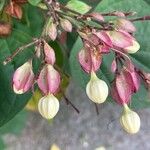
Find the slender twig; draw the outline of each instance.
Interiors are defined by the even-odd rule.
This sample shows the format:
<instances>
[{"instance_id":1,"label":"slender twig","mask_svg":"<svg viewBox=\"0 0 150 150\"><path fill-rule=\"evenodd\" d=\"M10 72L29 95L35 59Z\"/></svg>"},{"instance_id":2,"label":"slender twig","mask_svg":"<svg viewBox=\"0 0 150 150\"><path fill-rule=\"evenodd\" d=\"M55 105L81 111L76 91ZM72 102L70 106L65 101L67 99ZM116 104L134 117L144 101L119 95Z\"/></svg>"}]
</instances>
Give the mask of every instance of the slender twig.
<instances>
[{"instance_id":1,"label":"slender twig","mask_svg":"<svg viewBox=\"0 0 150 150\"><path fill-rule=\"evenodd\" d=\"M112 11L114 12L103 13L100 15L105 16L118 16L116 15L117 11ZM136 12L121 12L126 16L132 16L136 14Z\"/></svg>"},{"instance_id":2,"label":"slender twig","mask_svg":"<svg viewBox=\"0 0 150 150\"><path fill-rule=\"evenodd\" d=\"M95 108L97 115L99 115L99 112L98 105L95 103L94 102Z\"/></svg>"},{"instance_id":3,"label":"slender twig","mask_svg":"<svg viewBox=\"0 0 150 150\"><path fill-rule=\"evenodd\" d=\"M136 21L148 21L149 20L150 22L150 16L145 16L144 17L134 18L136 19L131 19L129 20L133 22Z\"/></svg>"},{"instance_id":4,"label":"slender twig","mask_svg":"<svg viewBox=\"0 0 150 150\"><path fill-rule=\"evenodd\" d=\"M4 66L5 65L12 61L12 60L17 54L21 52L25 49L39 42L40 39L38 39L34 40L34 41L20 47L16 49L12 55L6 58L3 62Z\"/></svg>"},{"instance_id":5,"label":"slender twig","mask_svg":"<svg viewBox=\"0 0 150 150\"><path fill-rule=\"evenodd\" d=\"M55 12L53 2L49 3L49 0L44 0L45 3L49 11L48 13L50 13L50 14L53 18L56 24L58 22L58 18Z\"/></svg>"},{"instance_id":6,"label":"slender twig","mask_svg":"<svg viewBox=\"0 0 150 150\"><path fill-rule=\"evenodd\" d=\"M67 98L65 94L63 94L63 96L68 106L70 103L70 107L71 105L72 107L79 115L80 112L72 102Z\"/></svg>"}]
</instances>

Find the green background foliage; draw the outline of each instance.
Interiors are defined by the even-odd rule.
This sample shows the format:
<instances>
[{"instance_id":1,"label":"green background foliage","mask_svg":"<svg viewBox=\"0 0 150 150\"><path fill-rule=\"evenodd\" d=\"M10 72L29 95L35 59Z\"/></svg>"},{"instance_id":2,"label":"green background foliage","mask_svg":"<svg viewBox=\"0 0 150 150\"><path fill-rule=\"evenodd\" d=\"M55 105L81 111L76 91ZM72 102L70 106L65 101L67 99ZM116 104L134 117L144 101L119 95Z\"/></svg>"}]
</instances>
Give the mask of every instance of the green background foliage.
<instances>
[{"instance_id":1,"label":"green background foliage","mask_svg":"<svg viewBox=\"0 0 150 150\"><path fill-rule=\"evenodd\" d=\"M2 63L6 57L13 53L16 48L27 43L31 41L33 37L39 37L43 27L44 23L45 17L42 10L35 6L41 1L39 0L29 0L30 4L25 4L23 7L23 17L22 21L14 19L13 22L13 31L10 37L0 39L0 126L1 126L14 117L18 112L22 110L28 101L31 96L31 92L26 93L28 94L18 95L14 94L12 87L12 82L11 82L13 74L16 68L23 64L26 61L33 55L33 47L29 48L25 50L16 57L13 62L5 66L4 67ZM90 1L92 0L85 0L83 1L95 8L95 11L102 12L106 12L115 10L128 11L134 11L138 12L137 16L140 16L149 14L150 4L148 0L101 0L103 1L96 0ZM149 39L150 31L149 27L150 23L148 22L136 22L137 31L135 35L141 45L141 50L136 54L131 56L134 62L140 67L147 71L150 71L150 65L149 61L150 55L149 51L150 45ZM75 37L73 32L72 35L70 33L69 35L67 47L69 48L70 52L70 61L69 59L70 67L70 72L74 80L80 85L84 88L87 83L89 76L84 73L81 68L78 62L76 57L78 52L82 46L81 40L79 39L76 40L76 35ZM109 54L111 55L104 56L103 63L101 69L98 73L99 77L104 79L110 86L110 82L113 80L113 76L110 71L110 65L113 58L113 54ZM131 106L135 108L141 108L145 107L150 106L150 104L147 97L147 93L143 86L141 87L140 92L134 96L132 101ZM62 60L62 53L56 55L60 66L63 61L67 69L67 72L69 68L67 59ZM53 43L52 46L56 49L63 49L65 48L57 43ZM66 0L59 1L63 3L69 2ZM3 6L2 1L0 4L0 8ZM77 5L76 3L73 5ZM76 41L74 45L74 41Z\"/></svg>"}]
</instances>

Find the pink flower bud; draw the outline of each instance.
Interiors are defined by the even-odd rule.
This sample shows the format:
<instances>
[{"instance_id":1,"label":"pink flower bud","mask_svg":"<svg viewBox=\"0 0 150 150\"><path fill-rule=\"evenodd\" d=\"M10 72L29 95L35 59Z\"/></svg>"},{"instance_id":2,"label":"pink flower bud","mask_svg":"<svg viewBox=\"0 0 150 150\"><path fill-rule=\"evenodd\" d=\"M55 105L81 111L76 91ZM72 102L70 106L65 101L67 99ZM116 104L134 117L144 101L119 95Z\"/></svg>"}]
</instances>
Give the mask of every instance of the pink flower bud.
<instances>
[{"instance_id":1,"label":"pink flower bud","mask_svg":"<svg viewBox=\"0 0 150 150\"><path fill-rule=\"evenodd\" d=\"M56 38L57 36L57 25L52 22L51 22L49 26L48 27L47 31L46 32L48 33L46 33L53 42Z\"/></svg>"},{"instance_id":2,"label":"pink flower bud","mask_svg":"<svg viewBox=\"0 0 150 150\"><path fill-rule=\"evenodd\" d=\"M131 33L136 31L136 29L132 22L129 21L129 20L122 18L117 19L115 22L114 21L116 28L120 30L120 29L125 31Z\"/></svg>"},{"instance_id":3,"label":"pink flower bud","mask_svg":"<svg viewBox=\"0 0 150 150\"><path fill-rule=\"evenodd\" d=\"M108 34L106 33L108 32L102 31L98 32L93 33L100 39L101 43L105 43L107 46L112 47L112 42Z\"/></svg>"},{"instance_id":4,"label":"pink flower bud","mask_svg":"<svg viewBox=\"0 0 150 150\"><path fill-rule=\"evenodd\" d=\"M37 58L40 58L41 56L41 44L39 44L35 46L35 54Z\"/></svg>"},{"instance_id":5,"label":"pink flower bud","mask_svg":"<svg viewBox=\"0 0 150 150\"><path fill-rule=\"evenodd\" d=\"M44 94L50 94L48 93L52 94L56 93L59 87L60 83L60 77L59 73L55 70L53 66L49 64L48 64L46 65L45 65L41 71L37 81L39 87Z\"/></svg>"},{"instance_id":6,"label":"pink flower bud","mask_svg":"<svg viewBox=\"0 0 150 150\"><path fill-rule=\"evenodd\" d=\"M13 88L14 92L18 94L22 94L26 92L30 89L33 84L34 80L34 74L32 70L32 63L33 62L29 61L27 62L18 68L15 72L13 78Z\"/></svg>"},{"instance_id":7,"label":"pink flower bud","mask_svg":"<svg viewBox=\"0 0 150 150\"><path fill-rule=\"evenodd\" d=\"M115 16L121 17L125 17L125 14L123 12L119 11L114 11L112 14Z\"/></svg>"},{"instance_id":8,"label":"pink flower bud","mask_svg":"<svg viewBox=\"0 0 150 150\"><path fill-rule=\"evenodd\" d=\"M113 99L119 104L122 105L126 104L130 101L132 92L128 81L126 78L126 77L123 71L121 71L120 74L117 74L116 78L113 84L111 92L112 94Z\"/></svg>"},{"instance_id":9,"label":"pink flower bud","mask_svg":"<svg viewBox=\"0 0 150 150\"><path fill-rule=\"evenodd\" d=\"M132 46L133 42L132 44L133 37L129 34L127 32L117 31L107 31L108 34L112 42L113 46L119 48L123 48L123 49L127 47Z\"/></svg>"},{"instance_id":10,"label":"pink flower bud","mask_svg":"<svg viewBox=\"0 0 150 150\"><path fill-rule=\"evenodd\" d=\"M114 73L116 72L117 68L117 63L115 58L112 62L111 67L111 72Z\"/></svg>"},{"instance_id":11,"label":"pink flower bud","mask_svg":"<svg viewBox=\"0 0 150 150\"><path fill-rule=\"evenodd\" d=\"M48 45L49 44L44 41L44 49L45 59L46 63L53 65L54 65L55 61L55 53L52 47Z\"/></svg>"},{"instance_id":12,"label":"pink flower bud","mask_svg":"<svg viewBox=\"0 0 150 150\"><path fill-rule=\"evenodd\" d=\"M70 21L66 19L61 19L60 23L62 28L66 31L68 32L72 32L72 25Z\"/></svg>"},{"instance_id":13,"label":"pink flower bud","mask_svg":"<svg viewBox=\"0 0 150 150\"><path fill-rule=\"evenodd\" d=\"M98 12L94 12L90 14L89 15L89 16L96 20L102 22L100 21L104 21L104 17L99 13Z\"/></svg>"},{"instance_id":14,"label":"pink flower bud","mask_svg":"<svg viewBox=\"0 0 150 150\"><path fill-rule=\"evenodd\" d=\"M140 80L139 76L135 70L136 69L132 69L132 70L129 68L124 67L123 70L124 73L127 81L128 81L129 84L132 92L137 92L139 90L140 86Z\"/></svg>"},{"instance_id":15,"label":"pink flower bud","mask_svg":"<svg viewBox=\"0 0 150 150\"><path fill-rule=\"evenodd\" d=\"M96 50L90 49L90 46L89 48L85 48L81 49L78 55L79 62L80 64L84 70L85 71L88 73L90 73L92 71L96 72L100 67L102 60L100 52Z\"/></svg>"}]
</instances>

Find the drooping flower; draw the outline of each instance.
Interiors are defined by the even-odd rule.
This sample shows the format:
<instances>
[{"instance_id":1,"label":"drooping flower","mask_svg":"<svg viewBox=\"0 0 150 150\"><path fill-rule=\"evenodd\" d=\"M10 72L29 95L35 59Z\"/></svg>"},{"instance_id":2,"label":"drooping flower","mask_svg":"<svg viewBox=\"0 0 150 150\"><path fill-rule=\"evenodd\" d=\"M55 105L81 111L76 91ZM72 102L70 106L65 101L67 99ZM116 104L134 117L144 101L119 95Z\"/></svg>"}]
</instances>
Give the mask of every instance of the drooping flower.
<instances>
[{"instance_id":1,"label":"drooping flower","mask_svg":"<svg viewBox=\"0 0 150 150\"><path fill-rule=\"evenodd\" d=\"M109 92L107 84L102 80L99 79L94 72L91 72L91 78L86 87L86 91L87 95L89 98L91 100L95 103L99 103L99 104L104 102L107 98L108 94L108 90Z\"/></svg>"},{"instance_id":2,"label":"drooping flower","mask_svg":"<svg viewBox=\"0 0 150 150\"><path fill-rule=\"evenodd\" d=\"M57 98L52 94L49 94L45 96L40 99L38 105L38 109L40 113L42 116L43 117L47 119L51 119L55 117L59 109L59 102Z\"/></svg>"},{"instance_id":3,"label":"drooping flower","mask_svg":"<svg viewBox=\"0 0 150 150\"><path fill-rule=\"evenodd\" d=\"M46 65L45 65L41 71L37 81L39 87L44 94L50 94L48 93L52 94L56 93L59 88L60 82L60 77L59 73L55 70L53 66L49 64L48 64Z\"/></svg>"},{"instance_id":4,"label":"drooping flower","mask_svg":"<svg viewBox=\"0 0 150 150\"><path fill-rule=\"evenodd\" d=\"M93 70L95 72L99 69L102 61L102 58L100 52L98 50L94 49L87 44L89 43L85 43L85 47L80 50L78 55L78 59L80 64L84 70L85 71L88 73L89 73Z\"/></svg>"},{"instance_id":5,"label":"drooping flower","mask_svg":"<svg viewBox=\"0 0 150 150\"><path fill-rule=\"evenodd\" d=\"M139 89L140 87L140 78L138 74L135 70L136 69L129 67L131 68L124 67L123 70L123 72L125 76L126 80L127 80L132 92L136 93Z\"/></svg>"},{"instance_id":6,"label":"drooping flower","mask_svg":"<svg viewBox=\"0 0 150 150\"><path fill-rule=\"evenodd\" d=\"M112 96L113 98L118 104L123 105L128 103L131 99L132 92L130 84L125 75L123 71L121 71L118 75L117 73L115 80L114 79L113 85L111 89Z\"/></svg>"},{"instance_id":7,"label":"drooping flower","mask_svg":"<svg viewBox=\"0 0 150 150\"><path fill-rule=\"evenodd\" d=\"M32 62L31 60L25 63L16 70L13 76L13 88L14 92L18 94L22 94L26 92L30 89L33 84L34 80L34 74L32 70Z\"/></svg>"},{"instance_id":8,"label":"drooping flower","mask_svg":"<svg viewBox=\"0 0 150 150\"><path fill-rule=\"evenodd\" d=\"M137 133L140 129L140 118L138 114L130 109L126 104L124 105L123 106L123 110L122 114L120 118L120 123L123 129L127 132L131 134L133 134Z\"/></svg>"}]
</instances>

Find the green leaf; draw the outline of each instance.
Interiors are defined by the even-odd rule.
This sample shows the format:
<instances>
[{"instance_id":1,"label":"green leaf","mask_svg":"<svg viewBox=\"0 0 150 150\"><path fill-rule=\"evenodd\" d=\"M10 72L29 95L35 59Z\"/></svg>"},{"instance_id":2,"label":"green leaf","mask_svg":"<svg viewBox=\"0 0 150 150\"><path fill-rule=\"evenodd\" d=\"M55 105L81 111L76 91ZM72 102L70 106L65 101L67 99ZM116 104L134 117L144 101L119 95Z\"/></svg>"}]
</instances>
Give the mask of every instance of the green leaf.
<instances>
[{"instance_id":1,"label":"green leaf","mask_svg":"<svg viewBox=\"0 0 150 150\"><path fill-rule=\"evenodd\" d=\"M27 118L27 113L28 115L27 111L24 110L22 111L15 116L11 121L6 124L4 125L6 126L1 127L0 130L0 135L5 135L3 134L11 133L17 135L19 135L24 127L25 127L26 122Z\"/></svg>"},{"instance_id":2,"label":"green leaf","mask_svg":"<svg viewBox=\"0 0 150 150\"><path fill-rule=\"evenodd\" d=\"M67 7L82 14L84 14L88 12L91 8L90 6L83 2L78 0L71 0L67 3L66 7Z\"/></svg>"},{"instance_id":3,"label":"green leaf","mask_svg":"<svg viewBox=\"0 0 150 150\"><path fill-rule=\"evenodd\" d=\"M2 138L0 136L0 150L5 150L6 149L5 144Z\"/></svg>"},{"instance_id":4,"label":"green leaf","mask_svg":"<svg viewBox=\"0 0 150 150\"><path fill-rule=\"evenodd\" d=\"M34 6L36 6L43 0L28 0L29 3Z\"/></svg>"},{"instance_id":5,"label":"green leaf","mask_svg":"<svg viewBox=\"0 0 150 150\"><path fill-rule=\"evenodd\" d=\"M0 12L3 8L5 3L5 0L1 0L0 3Z\"/></svg>"},{"instance_id":6,"label":"green leaf","mask_svg":"<svg viewBox=\"0 0 150 150\"><path fill-rule=\"evenodd\" d=\"M27 5L23 8L26 10L29 24L25 21L26 22L20 22L16 20L14 20L13 31L10 37L4 39L0 39L0 126L1 126L7 122L15 116L18 112L22 110L28 101L31 96L31 92L29 92L25 94L20 95L16 95L13 91L12 86L12 77L15 70L18 67L24 63L30 58L33 56L33 47L28 48L26 49L15 57L15 58L12 62L5 66L1 63L5 60L5 58L11 55L14 51L17 48L32 41L32 36L37 36L39 35L42 28L43 20L38 10L30 5Z\"/></svg>"},{"instance_id":7,"label":"green leaf","mask_svg":"<svg viewBox=\"0 0 150 150\"><path fill-rule=\"evenodd\" d=\"M149 39L150 34L150 30L149 25L150 27L150 22L136 22L135 24L137 28L137 31L135 35L141 46L141 50L136 54L131 56L132 59L136 65L140 67L140 68L150 72L150 62L149 64L150 56L149 50L150 46ZM123 11L136 11L140 16L149 14L150 6L143 0L133 0L135 1L127 0L102 0L100 4L96 7L95 11L98 12L106 12L118 10ZM77 55L79 51L82 47L82 43L81 39L78 39L74 45L71 51L70 59L70 63L71 73L74 80L76 81L85 89L87 83L89 79L89 77L82 69L79 64L77 59ZM113 77L112 73L110 72L110 68L113 57L113 53L108 55L104 55L103 62L101 68L101 70L97 73L99 77L105 80L109 86L110 87ZM142 86L139 92L133 96L133 101L132 99L131 107L137 108L150 107L150 103L146 89Z\"/></svg>"}]
</instances>

